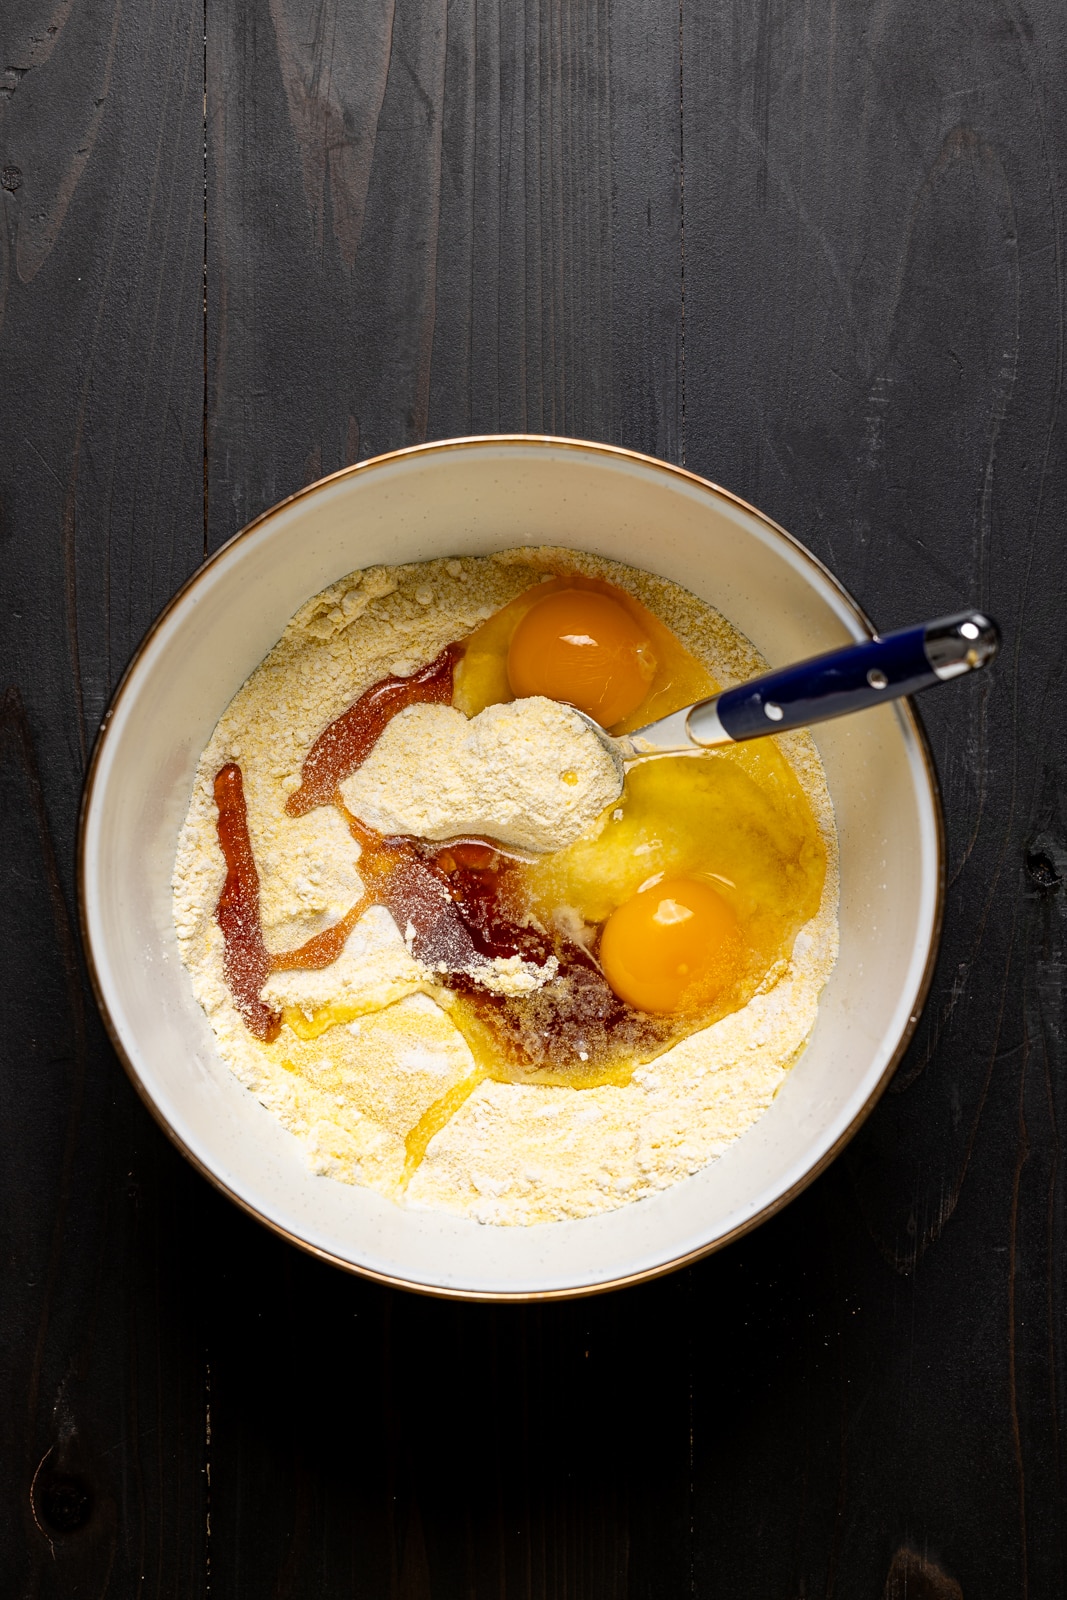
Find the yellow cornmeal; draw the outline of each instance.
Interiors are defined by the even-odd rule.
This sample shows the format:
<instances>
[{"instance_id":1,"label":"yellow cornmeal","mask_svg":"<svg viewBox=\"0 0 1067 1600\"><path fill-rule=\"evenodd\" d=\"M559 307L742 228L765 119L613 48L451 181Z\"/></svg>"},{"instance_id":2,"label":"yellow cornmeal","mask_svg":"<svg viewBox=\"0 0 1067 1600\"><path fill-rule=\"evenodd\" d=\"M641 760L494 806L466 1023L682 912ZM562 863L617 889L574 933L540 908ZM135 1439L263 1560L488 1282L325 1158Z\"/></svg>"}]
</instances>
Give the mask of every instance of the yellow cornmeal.
<instances>
[{"instance_id":1,"label":"yellow cornmeal","mask_svg":"<svg viewBox=\"0 0 1067 1600\"><path fill-rule=\"evenodd\" d=\"M583 553L545 548L355 572L303 605L279 642L233 698L201 758L174 869L174 913L181 953L230 1069L299 1140L314 1171L342 1181L367 1185L408 1206L441 1209L493 1224L525 1224L589 1216L663 1189L712 1161L766 1110L814 1026L818 997L837 954L837 853L831 804L814 743L805 732L777 736L812 808L828 857L820 908L797 937L791 958L775 965L750 1003L638 1068L629 1084L584 1089L480 1080L468 1047L447 1015L450 995L430 985L386 911L376 906L361 918L339 959L328 969L275 973L262 993L288 1019L274 1044L263 1044L246 1031L222 978L223 941L213 915L226 871L217 838L213 780L220 767L231 759L242 765L250 834L259 872L264 933L269 950L291 949L339 919L359 897L358 847L331 806L291 819L283 809L314 737L367 687L387 674L412 672L545 575L561 569L603 578L629 591L665 622L720 683L741 681L766 667L751 645L718 614L669 581Z\"/></svg>"}]
</instances>

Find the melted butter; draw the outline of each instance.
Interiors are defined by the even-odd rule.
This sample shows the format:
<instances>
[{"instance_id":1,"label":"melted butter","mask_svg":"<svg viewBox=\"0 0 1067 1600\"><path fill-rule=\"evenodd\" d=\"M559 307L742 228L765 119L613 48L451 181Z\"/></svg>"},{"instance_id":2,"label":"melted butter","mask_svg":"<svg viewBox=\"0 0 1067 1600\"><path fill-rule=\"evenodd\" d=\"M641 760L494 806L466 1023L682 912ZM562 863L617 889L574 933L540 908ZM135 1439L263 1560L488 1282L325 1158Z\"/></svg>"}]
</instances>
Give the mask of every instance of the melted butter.
<instances>
[{"instance_id":1,"label":"melted butter","mask_svg":"<svg viewBox=\"0 0 1067 1600\"><path fill-rule=\"evenodd\" d=\"M360 1004L346 1004L337 1002L328 1004L313 1011L310 1016L297 1006L286 1006L282 1013L283 1023L300 1039L306 1041L314 1040L332 1028L357 1020L362 1017L380 1012L384 1008L380 1002Z\"/></svg>"},{"instance_id":2,"label":"melted butter","mask_svg":"<svg viewBox=\"0 0 1067 1600\"><path fill-rule=\"evenodd\" d=\"M592 931L622 904L657 877L684 876L709 881L735 911L751 955L749 978L758 983L773 963L789 954L797 932L818 910L826 869L826 851L811 808L794 772L770 738L705 755L658 758L630 768L621 801L601 818L595 831L561 852L517 867L512 878L523 909L547 925L576 922Z\"/></svg>"},{"instance_id":3,"label":"melted butter","mask_svg":"<svg viewBox=\"0 0 1067 1600\"><path fill-rule=\"evenodd\" d=\"M474 1091L486 1078L488 1073L477 1065L470 1074L451 1087L441 1098L431 1104L405 1138L405 1159L399 1186L402 1193L420 1164L433 1137L443 1129Z\"/></svg>"}]
</instances>

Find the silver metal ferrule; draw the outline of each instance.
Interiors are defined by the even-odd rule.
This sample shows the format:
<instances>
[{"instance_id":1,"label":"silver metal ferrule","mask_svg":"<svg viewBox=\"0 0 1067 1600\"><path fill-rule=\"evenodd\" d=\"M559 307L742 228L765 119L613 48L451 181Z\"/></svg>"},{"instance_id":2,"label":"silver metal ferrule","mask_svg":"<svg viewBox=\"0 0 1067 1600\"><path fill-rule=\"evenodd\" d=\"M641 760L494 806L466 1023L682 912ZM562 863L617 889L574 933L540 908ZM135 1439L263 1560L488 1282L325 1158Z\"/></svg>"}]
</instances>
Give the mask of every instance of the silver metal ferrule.
<instances>
[{"instance_id":1,"label":"silver metal ferrule","mask_svg":"<svg viewBox=\"0 0 1067 1600\"><path fill-rule=\"evenodd\" d=\"M675 753L692 753L715 746L734 742L724 728L718 716L716 697L682 709L641 728L624 737L631 748L634 756Z\"/></svg>"},{"instance_id":2,"label":"silver metal ferrule","mask_svg":"<svg viewBox=\"0 0 1067 1600\"><path fill-rule=\"evenodd\" d=\"M723 726L718 714L718 696L696 703L689 711L687 719L687 728L691 740L702 748L714 747L735 742Z\"/></svg>"},{"instance_id":3,"label":"silver metal ferrule","mask_svg":"<svg viewBox=\"0 0 1067 1600\"><path fill-rule=\"evenodd\" d=\"M939 679L947 680L984 667L995 655L999 646L999 631L994 621L977 611L970 611L935 621L926 628L924 636L924 649L931 668Z\"/></svg>"}]
</instances>

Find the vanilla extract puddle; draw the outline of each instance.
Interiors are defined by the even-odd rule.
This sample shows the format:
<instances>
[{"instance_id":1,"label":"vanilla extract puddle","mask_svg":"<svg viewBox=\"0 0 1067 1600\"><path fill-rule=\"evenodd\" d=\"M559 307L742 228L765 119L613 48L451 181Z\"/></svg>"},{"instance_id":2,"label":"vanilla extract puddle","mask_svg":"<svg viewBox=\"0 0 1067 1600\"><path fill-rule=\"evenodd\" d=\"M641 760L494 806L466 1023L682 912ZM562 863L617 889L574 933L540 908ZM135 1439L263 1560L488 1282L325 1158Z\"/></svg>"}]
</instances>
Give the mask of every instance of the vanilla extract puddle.
<instances>
[{"instance_id":1,"label":"vanilla extract puddle","mask_svg":"<svg viewBox=\"0 0 1067 1600\"><path fill-rule=\"evenodd\" d=\"M627 617L619 637L641 639L637 669L612 701L614 733L625 732L717 689L709 664L633 593L601 575L611 564L593 572L503 570L519 590L465 632L373 682L353 703L315 729L302 711L300 775L282 805L292 820L330 816L359 849L352 895L312 937L286 945L260 916L260 874L274 902L285 824L264 823L262 765L246 798L246 743L254 758L263 741L220 734L216 747L232 755L209 771L216 839L227 870L211 917L223 938L219 966L248 1045L225 1052L242 1077L280 1071L268 1102L332 1154L316 1158L317 1168L401 1196L419 1177L419 1204L457 1206L496 1222L585 1213L619 1203L614 1190L578 1193L578 1176L550 1180L575 1194L547 1213L525 1201L481 1202L469 1176L470 1159L448 1154L470 1144L487 1113L466 1111L472 1101L515 1123L516 1152L541 1114L538 1100L506 1100L511 1089L594 1091L572 1103L590 1105L573 1163L591 1168L615 1125L630 1125L648 1099L633 1074L651 1063L681 1085L678 1049L696 1036L696 1061L715 1057L716 1024L742 1014L770 1045L725 1104L687 1115L702 1149L715 1150L758 1113L803 1044L836 944L836 876L828 881L833 813L811 809L817 759L802 757L803 782L775 739L695 757L663 758L631 767L620 799L566 847L535 856L488 837L427 838L379 833L347 806L340 788L368 757L393 717L417 704L454 708L469 718L513 698L507 651L521 624L532 639L533 671L544 652L536 633L541 602L552 596L571 640L581 640L582 594L613 602ZM653 922L683 925L691 910L655 894L660 883L711 886L734 933L713 985L688 989L680 1003L640 1009L600 960L606 927L620 908L651 906ZM364 994L331 983L360 941L375 907L388 912L422 978ZM469 1065L449 1067L436 1090L428 1067L416 1095L402 1081L409 996L424 993L467 1047ZM345 1061L368 1051L396 1004L395 1051L380 1085L361 1063L357 1088ZM669 1147L617 1190L624 1200L685 1175ZM506 1163L491 1192L519 1193L530 1183L495 1149L480 1164ZM411 1013L412 1061L430 1061L434 1051L413 1041L444 1036ZM797 973L790 961L796 936L808 924L813 954ZM302 971L328 980L303 990L269 980ZM399 1169L375 1152L400 1138ZM634 964L641 966L643 927L638 918ZM428 1182L421 1175L431 1145L436 1153ZM353 1092L368 1112L345 1111ZM256 865L262 839L277 840ZM378 607L401 610L387 591ZM688 1152L685 1171L707 1159Z\"/></svg>"}]
</instances>

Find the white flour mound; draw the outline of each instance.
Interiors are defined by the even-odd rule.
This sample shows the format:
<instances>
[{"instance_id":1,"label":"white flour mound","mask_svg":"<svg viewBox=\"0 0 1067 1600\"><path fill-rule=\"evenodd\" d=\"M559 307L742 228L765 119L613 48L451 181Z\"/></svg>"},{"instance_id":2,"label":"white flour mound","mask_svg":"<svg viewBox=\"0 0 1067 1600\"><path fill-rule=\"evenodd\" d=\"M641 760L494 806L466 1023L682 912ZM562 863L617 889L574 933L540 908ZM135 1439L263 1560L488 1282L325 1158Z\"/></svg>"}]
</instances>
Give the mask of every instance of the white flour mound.
<instances>
[{"instance_id":1,"label":"white flour mound","mask_svg":"<svg viewBox=\"0 0 1067 1600\"><path fill-rule=\"evenodd\" d=\"M432 1140L405 1193L401 1189L406 1137L428 1110L473 1073L471 1051L448 1016L449 994L434 987L387 911L372 906L358 922L338 960L324 970L276 972L263 988L269 1003L311 1015L324 1006L345 1006L352 1020L309 1038L284 1025L275 1043L262 1044L245 1029L224 983L222 938L214 913L226 871L217 837L213 777L227 760L241 764L266 938L270 950L290 949L339 920L361 894L358 847L332 807L293 819L283 809L313 739L369 686L389 673L410 673L546 575L563 569L607 579L632 593L667 624L720 683L741 682L766 666L751 645L711 608L667 580L576 551L532 549L352 573L301 606L279 642L232 699L201 758L174 868L174 916L181 954L229 1067L298 1140L313 1171L341 1181L369 1185L409 1206L444 1210L494 1225L521 1225L593 1215L665 1189L713 1160L766 1110L813 1029L819 997L837 954L837 851L831 803L814 743L806 732L777 737L807 796L827 849L827 872L820 908L747 1006L637 1068L629 1085L586 1090L483 1081ZM344 786L347 803L373 825L435 837L485 832L534 850L564 841L613 798L597 801L608 775L576 750L562 757L570 714L549 702L561 742L540 774L516 780L508 769L509 727L527 728L535 756L549 749L519 703L491 708L460 728L452 708L414 706L394 720L365 764ZM545 980L516 959L483 972L478 981L517 994ZM482 777L461 797L465 740L483 740L487 761L496 761L498 790ZM454 764L445 775L438 739ZM433 730L432 746L413 730Z\"/></svg>"},{"instance_id":2,"label":"white flour mound","mask_svg":"<svg viewBox=\"0 0 1067 1600\"><path fill-rule=\"evenodd\" d=\"M465 835L484 835L530 852L550 852L575 842L621 791L613 761L591 729L569 708L541 696L490 706L471 719L450 705L418 704L404 709L389 723L362 766L340 786L345 804L357 817L384 834L407 834L438 841Z\"/></svg>"}]
</instances>

